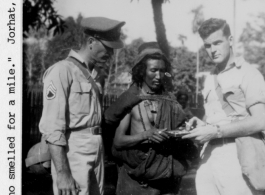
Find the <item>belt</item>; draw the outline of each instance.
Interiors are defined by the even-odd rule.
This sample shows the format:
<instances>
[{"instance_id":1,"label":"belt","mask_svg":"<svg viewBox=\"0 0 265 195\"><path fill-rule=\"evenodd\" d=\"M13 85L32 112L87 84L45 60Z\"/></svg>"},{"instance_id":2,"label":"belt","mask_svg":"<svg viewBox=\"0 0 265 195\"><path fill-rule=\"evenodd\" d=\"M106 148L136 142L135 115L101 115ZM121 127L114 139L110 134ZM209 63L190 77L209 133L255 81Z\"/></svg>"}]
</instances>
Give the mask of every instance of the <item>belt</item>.
<instances>
[{"instance_id":1,"label":"belt","mask_svg":"<svg viewBox=\"0 0 265 195\"><path fill-rule=\"evenodd\" d=\"M93 127L81 128L71 129L71 131L86 133L87 133L95 135L99 135L102 134L102 130L101 127L97 126Z\"/></svg>"},{"instance_id":2,"label":"belt","mask_svg":"<svg viewBox=\"0 0 265 195\"><path fill-rule=\"evenodd\" d=\"M216 139L210 140L209 144L214 145L222 145L235 142L235 138L220 138Z\"/></svg>"}]
</instances>

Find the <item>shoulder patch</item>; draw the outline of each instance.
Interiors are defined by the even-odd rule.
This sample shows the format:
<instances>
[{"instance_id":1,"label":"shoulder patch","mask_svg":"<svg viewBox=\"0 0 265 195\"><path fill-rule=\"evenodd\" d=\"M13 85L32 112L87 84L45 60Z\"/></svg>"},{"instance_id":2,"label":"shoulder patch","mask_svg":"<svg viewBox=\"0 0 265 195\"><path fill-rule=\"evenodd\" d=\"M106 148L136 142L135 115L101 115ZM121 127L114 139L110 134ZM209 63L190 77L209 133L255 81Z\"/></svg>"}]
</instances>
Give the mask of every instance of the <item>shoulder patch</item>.
<instances>
[{"instance_id":1,"label":"shoulder patch","mask_svg":"<svg viewBox=\"0 0 265 195\"><path fill-rule=\"evenodd\" d=\"M51 81L46 90L46 98L49 100L54 99L56 96L56 92L57 90L52 81Z\"/></svg>"}]
</instances>

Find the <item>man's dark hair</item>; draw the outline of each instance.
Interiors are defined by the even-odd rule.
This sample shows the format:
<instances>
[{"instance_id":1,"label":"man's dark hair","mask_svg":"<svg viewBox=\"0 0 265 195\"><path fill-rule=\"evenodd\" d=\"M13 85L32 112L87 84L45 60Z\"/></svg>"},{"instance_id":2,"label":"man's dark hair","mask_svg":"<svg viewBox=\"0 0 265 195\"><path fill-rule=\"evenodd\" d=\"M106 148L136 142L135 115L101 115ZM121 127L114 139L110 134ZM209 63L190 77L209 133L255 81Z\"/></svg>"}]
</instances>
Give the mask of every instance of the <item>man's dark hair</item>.
<instances>
[{"instance_id":1,"label":"man's dark hair","mask_svg":"<svg viewBox=\"0 0 265 195\"><path fill-rule=\"evenodd\" d=\"M86 44L88 39L88 38L93 37L89 34L84 32L84 30L81 31L83 31L80 37L80 43L79 41L80 46L82 46Z\"/></svg>"},{"instance_id":2,"label":"man's dark hair","mask_svg":"<svg viewBox=\"0 0 265 195\"><path fill-rule=\"evenodd\" d=\"M155 54L149 54L144 57L141 61L141 62L136 65L132 70L132 79L133 83L135 83L138 87L142 87L142 84L144 80L146 73L147 65L147 61L150 59L159 60L163 60L165 64L165 70L166 72L170 72L170 65L167 60L165 56L161 54L157 53L153 53Z\"/></svg>"},{"instance_id":3,"label":"man's dark hair","mask_svg":"<svg viewBox=\"0 0 265 195\"><path fill-rule=\"evenodd\" d=\"M204 39L208 37L211 34L217 31L218 30L222 29L224 36L229 37L231 34L230 28L226 21L222 19L211 18L203 22L198 31L201 38Z\"/></svg>"}]
</instances>

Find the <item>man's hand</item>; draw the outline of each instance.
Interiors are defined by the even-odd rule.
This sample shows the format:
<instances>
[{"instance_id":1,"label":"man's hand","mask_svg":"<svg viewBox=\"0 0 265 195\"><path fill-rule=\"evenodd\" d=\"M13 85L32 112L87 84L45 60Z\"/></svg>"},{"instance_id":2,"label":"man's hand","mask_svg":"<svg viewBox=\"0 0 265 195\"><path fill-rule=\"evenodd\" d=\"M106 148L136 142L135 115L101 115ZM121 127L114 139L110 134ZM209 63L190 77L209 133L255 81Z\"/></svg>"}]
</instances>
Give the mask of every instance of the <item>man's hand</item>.
<instances>
[{"instance_id":1,"label":"man's hand","mask_svg":"<svg viewBox=\"0 0 265 195\"><path fill-rule=\"evenodd\" d=\"M58 193L60 195L77 195L79 194L80 188L79 186L74 179L71 174L72 173L68 173L64 172L65 173L58 173L57 177L57 181Z\"/></svg>"},{"instance_id":2,"label":"man's hand","mask_svg":"<svg viewBox=\"0 0 265 195\"><path fill-rule=\"evenodd\" d=\"M51 153L52 160L54 163L57 174L57 181L58 194L61 195L78 195L80 190L79 191L80 188L78 184L76 183L71 174L71 173L68 160L66 156L65 147L63 146L58 145L48 144L50 153Z\"/></svg>"},{"instance_id":3,"label":"man's hand","mask_svg":"<svg viewBox=\"0 0 265 195\"><path fill-rule=\"evenodd\" d=\"M190 131L190 134L188 134L182 137L182 139L194 139L194 141L199 143L202 144L206 142L211 140L212 139L216 139L217 137L217 127L211 125L203 126L198 126L197 124L197 128L194 129Z\"/></svg>"},{"instance_id":4,"label":"man's hand","mask_svg":"<svg viewBox=\"0 0 265 195\"><path fill-rule=\"evenodd\" d=\"M190 119L188 123L186 123L186 130L190 131L192 128L201 126L205 126L207 124L198 118L196 117L194 117Z\"/></svg>"},{"instance_id":5,"label":"man's hand","mask_svg":"<svg viewBox=\"0 0 265 195\"><path fill-rule=\"evenodd\" d=\"M160 143L170 138L170 137L165 131L168 129L166 128L162 129L151 129L144 132L142 133L144 133L144 137L150 141L157 143Z\"/></svg>"}]
</instances>

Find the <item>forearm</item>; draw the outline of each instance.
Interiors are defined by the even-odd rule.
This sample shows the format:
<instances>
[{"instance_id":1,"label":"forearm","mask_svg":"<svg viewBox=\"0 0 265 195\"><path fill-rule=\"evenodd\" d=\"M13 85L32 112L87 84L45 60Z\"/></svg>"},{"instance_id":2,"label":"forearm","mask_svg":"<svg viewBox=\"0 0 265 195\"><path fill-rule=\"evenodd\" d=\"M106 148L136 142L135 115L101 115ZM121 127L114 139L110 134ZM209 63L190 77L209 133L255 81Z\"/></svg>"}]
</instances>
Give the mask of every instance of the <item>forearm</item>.
<instances>
[{"instance_id":1,"label":"forearm","mask_svg":"<svg viewBox=\"0 0 265 195\"><path fill-rule=\"evenodd\" d=\"M55 168L57 172L57 174L69 174L70 172L69 164L66 156L65 147L63 146L58 145L48 144L49 146L49 150L51 154L51 157L55 166Z\"/></svg>"},{"instance_id":2,"label":"forearm","mask_svg":"<svg viewBox=\"0 0 265 195\"><path fill-rule=\"evenodd\" d=\"M249 110L250 116L244 119L237 121L235 121L229 124L217 126L213 125L205 125L204 122L195 117L188 122L192 125L197 123L197 127L194 129L190 130L190 134L186 135L181 138L186 139L193 139L198 142L201 143L206 143L206 142L211 140L212 139L220 138L233 137L239 137L246 136L259 132L263 131L265 128L265 105L263 104L256 104L249 108Z\"/></svg>"},{"instance_id":3,"label":"forearm","mask_svg":"<svg viewBox=\"0 0 265 195\"><path fill-rule=\"evenodd\" d=\"M265 128L265 118L263 114L259 116L251 116L243 120L238 121L230 123L230 124L220 126L220 130L222 134L222 137L236 137L247 136L264 130Z\"/></svg>"},{"instance_id":4,"label":"forearm","mask_svg":"<svg viewBox=\"0 0 265 195\"><path fill-rule=\"evenodd\" d=\"M119 137L115 137L114 140L114 146L118 149L129 148L143 142L143 141L148 140L148 139L147 135L146 137L143 131L142 133L140 133L133 135L123 135Z\"/></svg>"}]
</instances>

